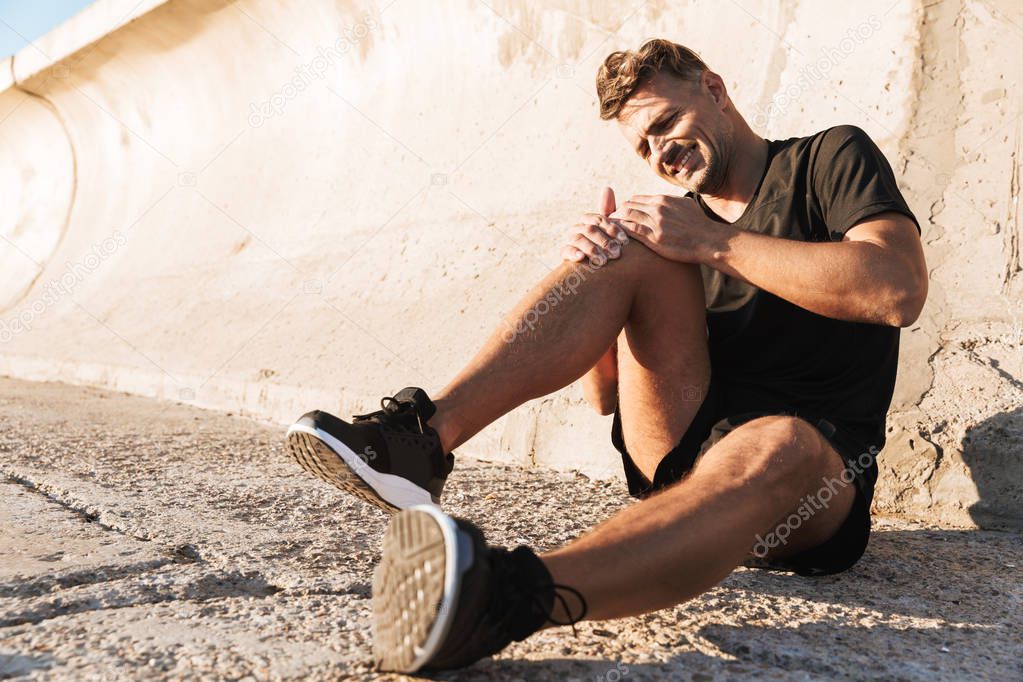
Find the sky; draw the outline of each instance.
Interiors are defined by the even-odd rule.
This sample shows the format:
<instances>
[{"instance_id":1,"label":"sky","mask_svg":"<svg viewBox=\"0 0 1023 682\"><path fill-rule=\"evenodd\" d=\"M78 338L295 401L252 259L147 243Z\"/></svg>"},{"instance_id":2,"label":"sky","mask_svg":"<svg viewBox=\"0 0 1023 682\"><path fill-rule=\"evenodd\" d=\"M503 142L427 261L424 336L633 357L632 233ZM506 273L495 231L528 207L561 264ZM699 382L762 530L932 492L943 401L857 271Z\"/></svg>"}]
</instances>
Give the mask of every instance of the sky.
<instances>
[{"instance_id":1,"label":"sky","mask_svg":"<svg viewBox=\"0 0 1023 682\"><path fill-rule=\"evenodd\" d=\"M43 35L95 0L0 0L0 59L5 58L19 51L30 42Z\"/></svg>"}]
</instances>

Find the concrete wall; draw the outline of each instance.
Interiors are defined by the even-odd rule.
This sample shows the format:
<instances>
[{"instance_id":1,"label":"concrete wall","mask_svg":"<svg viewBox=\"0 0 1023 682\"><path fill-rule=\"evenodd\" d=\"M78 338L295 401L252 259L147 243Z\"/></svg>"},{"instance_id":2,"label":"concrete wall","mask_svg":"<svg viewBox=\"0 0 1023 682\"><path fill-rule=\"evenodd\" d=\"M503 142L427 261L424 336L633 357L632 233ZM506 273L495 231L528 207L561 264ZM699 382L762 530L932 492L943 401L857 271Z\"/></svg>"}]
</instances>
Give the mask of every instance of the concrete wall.
<instances>
[{"instance_id":1,"label":"concrete wall","mask_svg":"<svg viewBox=\"0 0 1023 682\"><path fill-rule=\"evenodd\" d=\"M605 53L660 35L691 45L725 78L739 107L769 138L789 137L850 121L866 129L889 155L922 222L934 280L924 319L905 333L902 368L878 507L958 523L1020 523L1023 437L1018 187L1022 9L1008 0L936 3L882 0L841 3L783 0L647 2L633 11L621 3L560 0L529 4L507 0L285 2L172 0L142 4L102 0L13 59L0 100L3 196L0 206L0 373L91 384L285 421L315 406L344 414L372 408L380 395L413 383L435 390L449 378L529 285L555 265L560 234L611 183L620 195L666 191L596 112L592 78ZM608 422L584 408L577 386L511 413L462 450L477 456L617 475L620 463L607 441Z\"/></svg>"}]
</instances>

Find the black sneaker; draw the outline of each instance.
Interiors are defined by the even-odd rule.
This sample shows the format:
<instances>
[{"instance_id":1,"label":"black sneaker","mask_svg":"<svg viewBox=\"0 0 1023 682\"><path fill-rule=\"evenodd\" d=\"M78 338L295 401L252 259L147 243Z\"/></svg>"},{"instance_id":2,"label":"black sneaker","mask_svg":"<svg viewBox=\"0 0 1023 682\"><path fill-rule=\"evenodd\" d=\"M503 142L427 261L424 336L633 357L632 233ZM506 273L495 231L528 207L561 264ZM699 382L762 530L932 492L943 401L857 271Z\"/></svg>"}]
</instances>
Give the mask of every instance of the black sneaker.
<instances>
[{"instance_id":1,"label":"black sneaker","mask_svg":"<svg viewBox=\"0 0 1023 682\"><path fill-rule=\"evenodd\" d=\"M383 540L382 558L374 573L373 590L374 658L380 670L410 673L425 669L444 670L464 667L534 633L548 623L573 625L585 615L585 603L578 591L552 583L550 575L540 558L524 545L512 551L486 545L481 531L469 522L447 516L434 507L426 506L403 511L392 520ZM551 620L551 610L556 597L569 613L565 598L555 592L561 588L573 593L581 605L581 614L564 624Z\"/></svg>"},{"instance_id":2,"label":"black sneaker","mask_svg":"<svg viewBox=\"0 0 1023 682\"><path fill-rule=\"evenodd\" d=\"M426 424L436 408L423 389L410 387L380 401L383 409L373 413L355 416L351 424L320 410L307 413L288 429L286 443L290 454L303 468L326 481L391 513L419 504L438 504L446 478L452 469L454 456L443 452L438 434Z\"/></svg>"}]
</instances>

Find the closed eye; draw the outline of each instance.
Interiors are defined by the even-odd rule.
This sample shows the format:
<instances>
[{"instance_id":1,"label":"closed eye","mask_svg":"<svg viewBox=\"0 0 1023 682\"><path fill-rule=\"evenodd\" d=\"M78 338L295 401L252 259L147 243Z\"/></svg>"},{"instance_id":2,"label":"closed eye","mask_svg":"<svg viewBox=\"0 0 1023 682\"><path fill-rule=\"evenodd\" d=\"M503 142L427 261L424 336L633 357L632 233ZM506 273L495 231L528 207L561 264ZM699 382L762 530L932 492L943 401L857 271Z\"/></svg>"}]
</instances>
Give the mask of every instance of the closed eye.
<instances>
[{"instance_id":1,"label":"closed eye","mask_svg":"<svg viewBox=\"0 0 1023 682\"><path fill-rule=\"evenodd\" d=\"M644 159L648 159L650 151L645 137L649 135L658 135L671 128L676 122L683 109L677 109L663 115L648 127L646 134L636 149L637 153Z\"/></svg>"},{"instance_id":2,"label":"closed eye","mask_svg":"<svg viewBox=\"0 0 1023 682\"><path fill-rule=\"evenodd\" d=\"M659 134L669 129L673 126L682 110L675 110L670 116L660 119L651 126L648 130L648 134Z\"/></svg>"}]
</instances>

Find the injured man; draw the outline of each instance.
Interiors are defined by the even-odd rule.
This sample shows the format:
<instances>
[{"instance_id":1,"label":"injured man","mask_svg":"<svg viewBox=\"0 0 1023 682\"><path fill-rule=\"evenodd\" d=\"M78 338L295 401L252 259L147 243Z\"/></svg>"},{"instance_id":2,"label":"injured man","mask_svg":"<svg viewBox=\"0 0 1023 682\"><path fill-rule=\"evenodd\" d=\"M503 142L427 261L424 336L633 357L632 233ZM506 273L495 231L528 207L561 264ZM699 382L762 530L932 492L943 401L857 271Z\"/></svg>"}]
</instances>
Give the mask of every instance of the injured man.
<instances>
[{"instance_id":1,"label":"injured man","mask_svg":"<svg viewBox=\"0 0 1023 682\"><path fill-rule=\"evenodd\" d=\"M803 137L771 141L756 134L737 110L722 79L691 50L666 40L650 40L637 51L614 52L601 64L596 81L601 118L615 123L640 159L660 178L683 191L617 200L612 190L568 232L561 265L533 287L452 382L431 394L412 386L382 400L379 411L345 420L322 411L309 412L288 430L287 449L307 471L393 514L373 580L374 656L381 670L408 672L462 668L546 627L630 616L679 604L715 586L739 565L788 571L810 578L848 570L865 553L871 528L870 508L897 369L900 329L916 321L928 293L927 272L916 219L900 192L891 167L869 136L856 126L840 125ZM610 437L622 460L629 491L638 501L554 552L490 546L472 520L450 517L439 508L455 449L514 407L582 379L585 397L602 414L614 414Z\"/></svg>"}]
</instances>

